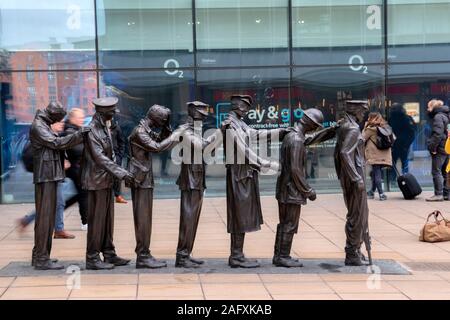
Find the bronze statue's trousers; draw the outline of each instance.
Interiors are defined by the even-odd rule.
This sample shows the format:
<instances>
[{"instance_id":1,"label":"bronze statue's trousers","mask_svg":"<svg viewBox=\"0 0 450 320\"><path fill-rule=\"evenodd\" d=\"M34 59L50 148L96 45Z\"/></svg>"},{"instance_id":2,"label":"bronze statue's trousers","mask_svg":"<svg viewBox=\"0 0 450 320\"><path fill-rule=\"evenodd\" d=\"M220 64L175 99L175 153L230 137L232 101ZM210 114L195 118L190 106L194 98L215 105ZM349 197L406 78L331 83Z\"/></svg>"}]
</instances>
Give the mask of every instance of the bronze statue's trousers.
<instances>
[{"instance_id":1,"label":"bronze statue's trousers","mask_svg":"<svg viewBox=\"0 0 450 320\"><path fill-rule=\"evenodd\" d=\"M131 191L133 207L134 224L135 228L136 246L135 251L138 257L146 257L150 255L150 246L152 226L152 217L153 195L153 189L149 188L131 188Z\"/></svg>"},{"instance_id":2,"label":"bronze statue's trousers","mask_svg":"<svg viewBox=\"0 0 450 320\"><path fill-rule=\"evenodd\" d=\"M298 232L299 221L301 210L301 205L296 204L284 203L278 202L279 212L279 223L277 226L276 238L274 248L274 257L289 257L292 245L293 239L294 234Z\"/></svg>"},{"instance_id":3,"label":"bronze statue's trousers","mask_svg":"<svg viewBox=\"0 0 450 320\"><path fill-rule=\"evenodd\" d=\"M181 193L180 218L179 231L179 236L177 250L177 256L188 257L192 252L196 235L203 199L203 190L182 190Z\"/></svg>"},{"instance_id":4,"label":"bronze statue's trousers","mask_svg":"<svg viewBox=\"0 0 450 320\"><path fill-rule=\"evenodd\" d=\"M35 184L35 199L36 217L34 230L35 234L35 242L32 255L39 261L44 262L50 259L50 255L52 246L52 241L55 222L57 198L57 190L58 182L45 182Z\"/></svg>"},{"instance_id":5,"label":"bronze statue's trousers","mask_svg":"<svg viewBox=\"0 0 450 320\"><path fill-rule=\"evenodd\" d=\"M282 233L297 233L298 231L299 221L301 209L301 205L296 204L284 203L278 202L279 212L279 220L282 227Z\"/></svg>"},{"instance_id":6,"label":"bronze statue's trousers","mask_svg":"<svg viewBox=\"0 0 450 320\"><path fill-rule=\"evenodd\" d=\"M366 192L358 191L356 183L353 183L345 177L341 177L341 183L343 191L345 203L348 211L346 217L345 231L346 235L346 252L354 252L360 249L363 239L364 232L368 222L368 213L369 211L367 201L367 196Z\"/></svg>"},{"instance_id":7,"label":"bronze statue's trousers","mask_svg":"<svg viewBox=\"0 0 450 320\"><path fill-rule=\"evenodd\" d=\"M112 257L116 256L115 249L113 242L114 220L114 212L113 191L112 188L100 190L88 190L88 224L87 245L86 260L95 260L99 259L99 253L102 252L104 257Z\"/></svg>"}]
</instances>

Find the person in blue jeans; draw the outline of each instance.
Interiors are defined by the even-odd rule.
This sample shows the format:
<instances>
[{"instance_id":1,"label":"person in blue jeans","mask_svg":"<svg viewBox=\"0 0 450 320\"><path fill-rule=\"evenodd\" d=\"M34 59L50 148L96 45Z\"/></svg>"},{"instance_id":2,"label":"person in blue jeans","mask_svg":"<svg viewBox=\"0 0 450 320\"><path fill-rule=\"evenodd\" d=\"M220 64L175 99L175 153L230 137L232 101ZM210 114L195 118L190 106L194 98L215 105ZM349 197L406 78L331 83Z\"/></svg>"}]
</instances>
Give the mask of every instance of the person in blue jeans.
<instances>
[{"instance_id":1,"label":"person in blue jeans","mask_svg":"<svg viewBox=\"0 0 450 320\"><path fill-rule=\"evenodd\" d=\"M70 184L68 180L59 183L57 190L57 205L55 221L55 226L54 239L71 239L75 238L75 236L66 232L64 228L64 211L66 208L66 201L68 197L67 195L69 190ZM36 214L35 210L32 210L31 212L22 218L18 221L19 227L21 232L23 232L27 226L35 220Z\"/></svg>"},{"instance_id":2,"label":"person in blue jeans","mask_svg":"<svg viewBox=\"0 0 450 320\"><path fill-rule=\"evenodd\" d=\"M383 167L392 167L392 153L391 148L385 149L379 149L376 142L378 133L378 128L381 127L387 131L392 133L392 130L378 111L370 113L362 134L365 141L365 156L367 163L372 166L371 177L372 183L372 187L367 193L367 197L370 199L374 199L376 190L378 190L379 196L379 200L382 201L387 200L387 196L384 193L382 185L383 177L382 171Z\"/></svg>"}]
</instances>

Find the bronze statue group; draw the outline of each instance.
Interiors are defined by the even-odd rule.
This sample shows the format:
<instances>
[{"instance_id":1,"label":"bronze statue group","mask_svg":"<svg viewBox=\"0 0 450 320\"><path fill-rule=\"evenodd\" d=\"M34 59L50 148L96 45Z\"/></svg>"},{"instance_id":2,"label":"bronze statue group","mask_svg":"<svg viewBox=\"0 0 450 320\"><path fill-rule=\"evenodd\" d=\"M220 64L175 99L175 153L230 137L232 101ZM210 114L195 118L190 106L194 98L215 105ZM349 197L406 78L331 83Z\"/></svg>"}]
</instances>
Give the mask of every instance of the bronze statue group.
<instances>
[{"instance_id":1,"label":"bronze statue group","mask_svg":"<svg viewBox=\"0 0 450 320\"><path fill-rule=\"evenodd\" d=\"M152 154L162 152L175 146L182 140L193 152L188 152L184 155L177 183L181 192L179 235L176 256L175 266L183 268L198 268L205 262L191 257L200 216L205 188L205 161L193 161L197 150L203 151L216 140L214 136L204 138L195 131L208 114L209 105L199 101L187 102L188 115L186 123L173 131L170 126L170 109L154 104L128 137L130 156L127 170L116 164L109 126L116 112L117 98L109 97L92 100L96 111L90 124L73 134L60 137L51 130L51 124L61 121L67 112L59 103L52 102L43 110L38 110L30 130L30 137L33 153L36 215L34 247L32 253L32 265L39 270L52 270L65 268L57 260L50 257L56 208L56 193L57 183L65 178L61 160L61 151L84 142L81 175L82 186L88 192L88 227L86 257L86 269L103 270L129 264L131 260L118 257L113 241L114 221L113 178L122 179L131 190L136 242L136 268L157 268L166 267L167 263L152 256L150 250L154 182L152 168ZM316 199L316 194L305 178L306 146L336 137L335 166L343 191L345 203L348 209L346 227L345 265L360 266L366 264L366 259L361 251L362 242L371 243L368 234L368 210L365 177L364 143L359 126L368 107L366 101L347 101L344 117L337 125L323 129L323 112L313 108L304 111L304 115L294 127L268 130L254 130L242 120L252 107L252 98L247 95L232 95L231 100L231 110L218 131L223 137L224 152L233 156L226 164L227 230L232 238L228 263L231 268L253 268L261 266L257 260L247 258L243 251L245 233L260 230L263 218L260 200L258 176L260 172L273 167L274 163L253 152L244 136L266 137L270 135L278 135L282 141L280 156L281 173L277 179L276 192L280 219L277 229L274 248L273 265L280 267L302 267L302 263L290 255L294 235L298 230L301 206ZM237 159L240 155L244 157L245 162ZM227 153L231 145L233 150Z\"/></svg>"}]
</instances>

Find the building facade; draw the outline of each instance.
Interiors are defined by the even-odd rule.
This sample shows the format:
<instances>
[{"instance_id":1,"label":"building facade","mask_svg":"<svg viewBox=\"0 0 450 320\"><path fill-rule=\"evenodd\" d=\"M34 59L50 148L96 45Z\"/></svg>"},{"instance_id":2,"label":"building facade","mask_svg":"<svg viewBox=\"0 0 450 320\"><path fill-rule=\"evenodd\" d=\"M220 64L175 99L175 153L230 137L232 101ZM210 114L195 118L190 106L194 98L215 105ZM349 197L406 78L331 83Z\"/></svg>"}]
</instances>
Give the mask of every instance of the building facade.
<instances>
[{"instance_id":1,"label":"building facade","mask_svg":"<svg viewBox=\"0 0 450 320\"><path fill-rule=\"evenodd\" d=\"M172 110L172 125L176 126L184 121L187 101L201 100L213 105L206 127L215 128L228 112L230 95L235 92L253 95L256 110L246 121L257 129L292 126L306 108L317 107L325 114L325 127L337 120L344 98L369 99L371 108L389 118L393 104L398 103L412 119L416 137L408 150L409 167L424 187L431 187L430 159L425 142L430 129L425 104L433 97L450 104L450 1L436 0L128 0L0 0L0 47L1 167L0 193L2 203L33 201L32 175L24 170L20 157L31 122L37 109L45 107L50 100L58 100L69 108L80 107L93 115L92 99L98 96L119 96L121 113L118 120L126 136L153 103L164 105ZM309 150L307 172L312 185L320 192L336 192L340 190L336 176L332 157L334 141ZM164 153L154 158L156 197L178 197L178 191L175 181L180 167L171 162L170 153ZM207 168L207 196L224 196L224 164L215 164ZM273 194L276 176L262 176L260 183L262 194ZM386 171L385 188L395 189L396 185Z\"/></svg>"}]
</instances>

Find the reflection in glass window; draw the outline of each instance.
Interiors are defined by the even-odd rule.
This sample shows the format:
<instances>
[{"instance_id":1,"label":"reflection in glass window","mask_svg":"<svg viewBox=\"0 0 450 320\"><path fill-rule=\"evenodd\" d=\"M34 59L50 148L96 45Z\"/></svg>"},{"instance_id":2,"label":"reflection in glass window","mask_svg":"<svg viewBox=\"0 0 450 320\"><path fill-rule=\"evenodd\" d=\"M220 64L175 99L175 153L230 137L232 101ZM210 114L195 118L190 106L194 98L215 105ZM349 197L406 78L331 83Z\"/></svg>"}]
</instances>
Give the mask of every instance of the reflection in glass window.
<instances>
[{"instance_id":1,"label":"reflection in glass window","mask_svg":"<svg viewBox=\"0 0 450 320\"><path fill-rule=\"evenodd\" d=\"M6 0L0 0L0 69L22 70L25 64L31 65L33 69L42 70L47 69L51 66L59 66L68 65L71 69L90 68L95 68L95 33L94 0L41 0L37 1L31 0L12 1Z\"/></svg>"},{"instance_id":2,"label":"reflection in glass window","mask_svg":"<svg viewBox=\"0 0 450 320\"><path fill-rule=\"evenodd\" d=\"M96 72L67 72L68 78L64 77L62 72L53 73L56 79L50 80L46 73L28 72L35 81L23 81L23 72L14 72L10 73L0 73L0 102L1 130L1 175L5 179L1 181L3 193L3 202L32 202L34 198L34 187L31 183L31 174L25 170L21 161L21 154L28 137L29 128L37 110L46 107L51 100L58 100L69 109L74 107L83 108L89 116L93 114L93 107L90 101L96 97ZM86 88L86 95L82 92Z\"/></svg>"},{"instance_id":3,"label":"reflection in glass window","mask_svg":"<svg viewBox=\"0 0 450 320\"><path fill-rule=\"evenodd\" d=\"M288 0L280 0L259 1L251 0L213 0L196 0L196 9L197 62L199 66L206 66L275 65L284 65L289 64L288 43Z\"/></svg>"},{"instance_id":4,"label":"reflection in glass window","mask_svg":"<svg viewBox=\"0 0 450 320\"><path fill-rule=\"evenodd\" d=\"M293 82L291 90L292 108L308 109L315 107L322 111L324 115L324 127L328 127L337 121L343 112L344 100L349 98L356 99L369 99L372 110L384 113L384 68L380 66L371 66L367 74L356 72L347 67L314 67L296 68L293 72ZM313 187L326 192L340 192L340 186L336 175L333 156L334 152L335 140L330 140L324 143L314 146L309 149L307 161L307 174Z\"/></svg>"},{"instance_id":5,"label":"reflection in glass window","mask_svg":"<svg viewBox=\"0 0 450 320\"><path fill-rule=\"evenodd\" d=\"M292 31L294 54L294 64L306 65L311 64L328 64L381 63L384 55L382 47L383 8L381 0L292 0Z\"/></svg>"},{"instance_id":6,"label":"reflection in glass window","mask_svg":"<svg viewBox=\"0 0 450 320\"><path fill-rule=\"evenodd\" d=\"M119 98L119 102L118 107L120 111L116 118L117 119L125 137L128 137L133 129L146 114L150 106L154 104L162 105L167 107L172 110L171 119L171 123L174 128L185 122L187 111L185 103L194 100L194 89L193 72L184 70L182 78L169 74L165 70L159 71L106 71L100 73L100 96L115 96ZM155 180L155 196L163 198L173 198L179 195L178 187L175 183L179 173L180 167L171 162L170 151L165 152L153 155L153 169ZM126 146L125 154L128 154L128 146Z\"/></svg>"},{"instance_id":7,"label":"reflection in glass window","mask_svg":"<svg viewBox=\"0 0 450 320\"><path fill-rule=\"evenodd\" d=\"M450 1L422 1L400 0L390 0L388 8L388 36L389 60L395 62L426 61L450 61L450 21L448 17L450 12Z\"/></svg>"},{"instance_id":8,"label":"reflection in glass window","mask_svg":"<svg viewBox=\"0 0 450 320\"><path fill-rule=\"evenodd\" d=\"M220 127L220 123L225 119L230 110L230 96L236 93L247 94L253 96L253 107L244 120L252 127L256 129L270 129L290 126L291 122L289 103L289 68L272 68L270 69L243 69L198 71L198 99L210 104L214 111L214 117L208 119L207 128L213 128ZM208 165L207 172L207 185L209 194L216 194L222 197L225 193L225 186L223 182L225 178L225 168L223 164ZM260 175L260 187L261 193L273 195L276 181L276 175ZM274 143L270 145L270 155L274 157L278 154L279 144ZM218 154L223 154L223 149L219 148Z\"/></svg>"},{"instance_id":9,"label":"reflection in glass window","mask_svg":"<svg viewBox=\"0 0 450 320\"><path fill-rule=\"evenodd\" d=\"M145 67L172 68L193 66L193 34L191 0L154 0L150 1L132 0L104 0L97 2L97 15L100 62L101 68L116 68L121 67L140 68Z\"/></svg>"},{"instance_id":10,"label":"reflection in glass window","mask_svg":"<svg viewBox=\"0 0 450 320\"><path fill-rule=\"evenodd\" d=\"M412 121L415 132L415 138L407 143L408 137L401 135L398 145L394 150L396 154L393 158L398 160L397 166L400 171L413 173L423 187L432 187L431 166L431 158L427 146L427 138L431 133L430 120L426 110L428 101L434 98L442 100L446 105L450 105L450 63L443 64L411 64L391 65L389 72L389 77L387 90L388 98L389 112L393 120L399 118L394 114L398 107L403 110ZM397 188L395 177L392 173L392 187ZM408 125L402 124L403 129L399 132L407 133ZM396 122L390 124L396 127Z\"/></svg>"}]
</instances>

